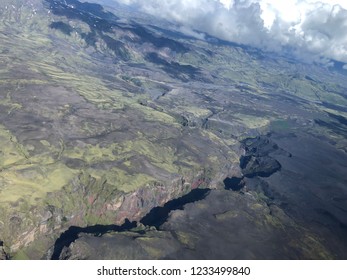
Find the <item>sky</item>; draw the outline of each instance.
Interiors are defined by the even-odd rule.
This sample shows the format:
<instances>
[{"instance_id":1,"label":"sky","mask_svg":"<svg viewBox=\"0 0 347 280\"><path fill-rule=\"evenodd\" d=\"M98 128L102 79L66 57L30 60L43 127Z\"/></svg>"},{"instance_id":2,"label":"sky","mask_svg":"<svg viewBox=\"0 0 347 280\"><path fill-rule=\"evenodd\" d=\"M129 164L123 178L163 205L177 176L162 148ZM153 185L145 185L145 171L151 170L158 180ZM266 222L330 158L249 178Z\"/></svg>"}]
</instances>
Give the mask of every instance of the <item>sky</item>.
<instances>
[{"instance_id":1,"label":"sky","mask_svg":"<svg viewBox=\"0 0 347 280\"><path fill-rule=\"evenodd\" d=\"M347 0L214 0L112 0L114 1L133 6L135 8L152 15L174 21L182 26L182 32L204 39L203 34L198 32L205 32L218 38L242 44L250 45L268 51L280 52L289 51L297 57L308 62L315 61L327 63L332 59L346 63L345 68L347 68Z\"/></svg>"}]
</instances>

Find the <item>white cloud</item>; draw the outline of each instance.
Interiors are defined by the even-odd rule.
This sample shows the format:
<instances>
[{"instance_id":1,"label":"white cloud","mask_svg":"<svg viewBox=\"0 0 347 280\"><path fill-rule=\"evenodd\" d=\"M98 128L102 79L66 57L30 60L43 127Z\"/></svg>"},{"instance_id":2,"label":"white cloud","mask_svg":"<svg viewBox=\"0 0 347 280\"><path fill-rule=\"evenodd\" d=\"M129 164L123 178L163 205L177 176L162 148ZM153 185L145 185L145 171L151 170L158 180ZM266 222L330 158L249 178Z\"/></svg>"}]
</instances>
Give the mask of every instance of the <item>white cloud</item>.
<instances>
[{"instance_id":1,"label":"white cloud","mask_svg":"<svg viewBox=\"0 0 347 280\"><path fill-rule=\"evenodd\" d=\"M291 48L296 55L308 61L312 60L333 59L347 63L347 1L343 0L287 0L283 1L277 0L118 0L118 2L133 6L143 11L156 16L174 21L183 25L182 31L191 32L195 30L206 32L219 38L239 43L246 44L273 51L280 51L284 48Z\"/></svg>"},{"instance_id":2,"label":"white cloud","mask_svg":"<svg viewBox=\"0 0 347 280\"><path fill-rule=\"evenodd\" d=\"M205 33L201 33L194 30L189 27L183 25L178 28L178 32L179 31L184 34L195 38L201 40L205 40Z\"/></svg>"}]
</instances>

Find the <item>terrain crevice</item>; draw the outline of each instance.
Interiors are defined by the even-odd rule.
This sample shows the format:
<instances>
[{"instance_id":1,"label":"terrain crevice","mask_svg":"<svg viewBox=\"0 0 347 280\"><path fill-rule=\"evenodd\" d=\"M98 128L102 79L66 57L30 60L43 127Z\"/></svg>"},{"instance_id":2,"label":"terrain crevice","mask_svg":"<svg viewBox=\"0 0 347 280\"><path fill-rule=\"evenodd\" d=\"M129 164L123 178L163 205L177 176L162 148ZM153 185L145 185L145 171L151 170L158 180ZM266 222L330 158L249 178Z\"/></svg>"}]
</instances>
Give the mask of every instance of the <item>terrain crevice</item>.
<instances>
[{"instance_id":1,"label":"terrain crevice","mask_svg":"<svg viewBox=\"0 0 347 280\"><path fill-rule=\"evenodd\" d=\"M77 240L79 236L79 234L83 233L92 234L96 236L101 236L106 233L111 231L116 232L120 232L132 229L132 228L136 227L136 222L131 222L127 219L121 226L113 225L97 225L85 227L81 227L71 226L67 231L63 232L60 236L56 241L54 245L53 252L51 259L54 260L58 260L64 248L65 247L69 247L71 243Z\"/></svg>"},{"instance_id":2,"label":"terrain crevice","mask_svg":"<svg viewBox=\"0 0 347 280\"><path fill-rule=\"evenodd\" d=\"M152 209L149 213L140 220L140 224L141 223L146 226L153 226L158 229L167 219L171 211L178 210L182 210L184 205L198 201L202 200L207 196L211 189L205 188L207 189L195 189L188 193L188 194L176 199L170 201L166 203L161 207L156 207Z\"/></svg>"},{"instance_id":3,"label":"terrain crevice","mask_svg":"<svg viewBox=\"0 0 347 280\"><path fill-rule=\"evenodd\" d=\"M71 244L77 240L82 233L93 235L99 237L107 233L125 232L126 231L134 230L138 227L138 223L135 221L130 222L127 218L122 225L98 225L83 227L72 226L67 230L61 234L59 238L55 242L51 259L54 260L62 259L62 255L64 248L68 248ZM140 220L140 224L149 227L154 227L158 229L163 224L166 222L171 211L178 210L183 210L183 207L187 204L202 200L208 195L211 190L207 188L203 189L192 189L187 195L169 201L162 206L155 207L146 215Z\"/></svg>"}]
</instances>

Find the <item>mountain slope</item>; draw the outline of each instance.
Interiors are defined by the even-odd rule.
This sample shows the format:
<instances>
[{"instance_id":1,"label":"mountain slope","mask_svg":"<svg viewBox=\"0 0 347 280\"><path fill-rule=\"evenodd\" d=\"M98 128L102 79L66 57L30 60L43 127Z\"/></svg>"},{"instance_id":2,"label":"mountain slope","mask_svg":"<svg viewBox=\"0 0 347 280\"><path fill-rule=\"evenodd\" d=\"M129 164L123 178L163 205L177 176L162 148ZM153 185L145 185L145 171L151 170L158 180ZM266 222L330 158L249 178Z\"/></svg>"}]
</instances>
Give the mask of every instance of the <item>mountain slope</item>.
<instances>
[{"instance_id":1,"label":"mountain slope","mask_svg":"<svg viewBox=\"0 0 347 280\"><path fill-rule=\"evenodd\" d=\"M183 34L165 22L156 22L144 15L137 14L136 21L129 18L129 12L120 6L116 9L104 8L98 4L82 3L76 0L18 0L2 2L0 8L0 54L1 60L0 139L2 146L0 176L0 237L8 254L18 258L41 258L63 231L72 226L85 227L95 225L122 224L125 220L138 221L153 208L181 196L198 187L223 188L223 179L241 175L239 159L243 153L241 140L274 131L289 133L302 131L333 144L334 149L346 150L346 83L343 75L318 66L303 64L247 47L217 40L201 41ZM260 192L256 187L250 190L255 197ZM343 200L337 207L345 207Z\"/></svg>"}]
</instances>

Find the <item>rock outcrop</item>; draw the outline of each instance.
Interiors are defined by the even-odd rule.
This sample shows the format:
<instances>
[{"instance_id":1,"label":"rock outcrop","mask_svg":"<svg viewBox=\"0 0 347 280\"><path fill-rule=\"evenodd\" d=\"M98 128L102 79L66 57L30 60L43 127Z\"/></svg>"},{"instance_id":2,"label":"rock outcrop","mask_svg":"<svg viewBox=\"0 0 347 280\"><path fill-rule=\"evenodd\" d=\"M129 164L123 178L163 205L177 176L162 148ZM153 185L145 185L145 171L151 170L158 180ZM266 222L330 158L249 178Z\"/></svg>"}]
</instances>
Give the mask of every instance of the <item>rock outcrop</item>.
<instances>
[{"instance_id":1,"label":"rock outcrop","mask_svg":"<svg viewBox=\"0 0 347 280\"><path fill-rule=\"evenodd\" d=\"M281 170L281 166L279 162L269 156L263 156L259 157L253 156L244 156L241 161L241 165L244 176L250 178L257 176L264 177L268 177L272 175L274 173L280 170Z\"/></svg>"},{"instance_id":2,"label":"rock outcrop","mask_svg":"<svg viewBox=\"0 0 347 280\"><path fill-rule=\"evenodd\" d=\"M275 159L270 155L275 153L291 157L290 153L289 153L278 147L278 145L272 141L266 136L259 136L255 138L248 138L243 141L245 153L240 160L240 165L242 172L244 176L250 178L258 176L263 177L269 177L274 173L281 170L281 164Z\"/></svg>"},{"instance_id":3,"label":"rock outcrop","mask_svg":"<svg viewBox=\"0 0 347 280\"><path fill-rule=\"evenodd\" d=\"M43 247L51 247L62 232L66 231L70 227L84 227L92 225L121 225L127 220L134 221L138 221L154 208L163 205L167 202L185 195L191 190L203 186L207 186L210 184L212 175L206 170L202 170L193 175L185 178L181 177L174 180L168 185L156 184L145 186L132 192L126 193L119 191L110 191L111 188L105 179L97 179L85 173L73 180L71 184L65 187L60 191L49 195L45 202L45 206L41 208L31 208L30 217L28 212L18 213L3 213L5 224L1 227L9 231L3 231L2 238L6 239L6 244L10 244L11 253L15 253L21 250L26 251L27 258L41 258L43 253L32 248Z\"/></svg>"},{"instance_id":4,"label":"rock outcrop","mask_svg":"<svg viewBox=\"0 0 347 280\"><path fill-rule=\"evenodd\" d=\"M0 260L7 260L8 258L8 256L5 250L4 245L2 241L0 241Z\"/></svg>"}]
</instances>

